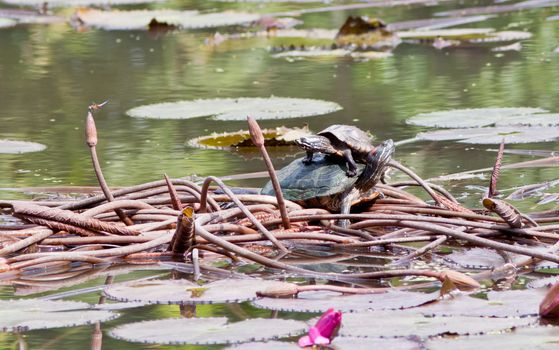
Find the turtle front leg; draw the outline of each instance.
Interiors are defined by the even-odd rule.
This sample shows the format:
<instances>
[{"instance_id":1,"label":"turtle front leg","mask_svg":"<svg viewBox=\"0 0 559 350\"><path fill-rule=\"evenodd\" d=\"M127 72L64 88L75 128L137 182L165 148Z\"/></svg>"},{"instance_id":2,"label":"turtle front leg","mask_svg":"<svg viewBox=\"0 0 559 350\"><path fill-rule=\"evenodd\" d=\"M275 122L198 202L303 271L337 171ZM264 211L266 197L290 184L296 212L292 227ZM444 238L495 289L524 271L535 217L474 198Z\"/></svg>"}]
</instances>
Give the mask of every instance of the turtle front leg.
<instances>
[{"instance_id":1,"label":"turtle front leg","mask_svg":"<svg viewBox=\"0 0 559 350\"><path fill-rule=\"evenodd\" d=\"M356 176L357 172L357 166L354 160L350 149L347 149L343 151L343 155L346 161L348 169L345 174L349 177L353 177Z\"/></svg>"},{"instance_id":2,"label":"turtle front leg","mask_svg":"<svg viewBox=\"0 0 559 350\"><path fill-rule=\"evenodd\" d=\"M314 152L312 151L307 150L306 152L306 156L303 160L302 162L307 165L311 163L313 158Z\"/></svg>"}]
</instances>

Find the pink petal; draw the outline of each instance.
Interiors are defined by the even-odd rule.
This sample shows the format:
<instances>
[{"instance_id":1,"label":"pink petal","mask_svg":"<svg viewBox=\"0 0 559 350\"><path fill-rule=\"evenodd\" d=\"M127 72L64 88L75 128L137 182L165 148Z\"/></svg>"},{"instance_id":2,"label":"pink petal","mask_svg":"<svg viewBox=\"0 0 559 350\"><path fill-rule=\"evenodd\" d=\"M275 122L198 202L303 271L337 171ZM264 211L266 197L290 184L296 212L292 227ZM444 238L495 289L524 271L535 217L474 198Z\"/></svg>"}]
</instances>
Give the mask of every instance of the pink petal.
<instances>
[{"instance_id":1,"label":"pink petal","mask_svg":"<svg viewBox=\"0 0 559 350\"><path fill-rule=\"evenodd\" d=\"M314 343L313 343L308 335L301 337L298 341L298 345L301 347L308 347L314 345Z\"/></svg>"}]
</instances>

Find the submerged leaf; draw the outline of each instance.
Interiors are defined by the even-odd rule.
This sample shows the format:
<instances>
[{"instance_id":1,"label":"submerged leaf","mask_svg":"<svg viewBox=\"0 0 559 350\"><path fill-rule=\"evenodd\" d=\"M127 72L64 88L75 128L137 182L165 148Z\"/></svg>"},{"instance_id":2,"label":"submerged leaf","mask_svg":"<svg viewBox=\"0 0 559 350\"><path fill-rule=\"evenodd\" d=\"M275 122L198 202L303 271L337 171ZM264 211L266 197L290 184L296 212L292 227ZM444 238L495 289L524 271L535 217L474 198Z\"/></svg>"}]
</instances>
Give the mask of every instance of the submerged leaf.
<instances>
[{"instance_id":1,"label":"submerged leaf","mask_svg":"<svg viewBox=\"0 0 559 350\"><path fill-rule=\"evenodd\" d=\"M239 98L205 99L154 104L137 107L127 111L128 116L142 118L169 119L187 119L208 116L212 116L218 120L246 120L247 114L257 119L279 119L305 117L324 114L340 110L342 107L336 103L313 99L270 97L268 98Z\"/></svg>"},{"instance_id":2,"label":"submerged leaf","mask_svg":"<svg viewBox=\"0 0 559 350\"><path fill-rule=\"evenodd\" d=\"M542 142L548 142L556 140L559 136L559 127L539 127L517 126L508 126L506 127L490 127L478 128L456 129L439 130L419 133L416 137L421 140L438 141L442 141L457 140L461 143L480 144L500 144L504 138L506 144Z\"/></svg>"},{"instance_id":3,"label":"submerged leaf","mask_svg":"<svg viewBox=\"0 0 559 350\"><path fill-rule=\"evenodd\" d=\"M304 332L307 326L304 322L294 320L274 319L250 319L233 323L227 323L227 319L223 317L217 318L197 318L165 319L127 324L119 326L111 330L109 334L116 338L130 341L154 344L229 344L250 341L261 341L269 339L276 339L298 335Z\"/></svg>"},{"instance_id":4,"label":"submerged leaf","mask_svg":"<svg viewBox=\"0 0 559 350\"><path fill-rule=\"evenodd\" d=\"M45 145L38 143L23 141L8 140L4 140L0 139L0 154L16 154L42 151L46 149Z\"/></svg>"},{"instance_id":5,"label":"submerged leaf","mask_svg":"<svg viewBox=\"0 0 559 350\"><path fill-rule=\"evenodd\" d=\"M438 293L419 293L400 291L389 291L384 293L343 296L339 293L331 292L300 292L297 299L287 299L265 298L253 301L253 305L260 308L284 311L311 312L324 312L331 308L334 308L343 312L352 312L366 309L377 310L384 310L408 308L418 306L432 301L438 299Z\"/></svg>"},{"instance_id":6,"label":"submerged leaf","mask_svg":"<svg viewBox=\"0 0 559 350\"><path fill-rule=\"evenodd\" d=\"M398 32L398 36L402 39L431 39L433 40L437 38L449 39L464 40L487 37L490 33L494 32L494 28L461 28L459 29L451 29L429 30L422 30L408 31Z\"/></svg>"},{"instance_id":7,"label":"submerged leaf","mask_svg":"<svg viewBox=\"0 0 559 350\"><path fill-rule=\"evenodd\" d=\"M368 337L392 337L413 336L426 337L449 333L454 334L473 334L508 330L515 327L528 325L536 322L536 318L486 318L461 316L445 317L426 317L420 313L421 308L416 310L363 312L346 314L339 336Z\"/></svg>"},{"instance_id":8,"label":"submerged leaf","mask_svg":"<svg viewBox=\"0 0 559 350\"><path fill-rule=\"evenodd\" d=\"M86 303L70 301L57 301L34 299L24 299L20 300L0 300L0 330L8 331L15 330L42 329L74 326L109 320L119 315L109 311L99 310L90 310L90 305Z\"/></svg>"},{"instance_id":9,"label":"submerged leaf","mask_svg":"<svg viewBox=\"0 0 559 350\"><path fill-rule=\"evenodd\" d=\"M76 17L82 24L87 26L109 30L147 30L150 23L154 20L158 23L162 23L187 29L204 28L210 28L244 24L256 21L262 17L258 14L244 13L231 11L227 12L202 14L197 11L155 10L139 10L123 11L119 10L105 11L86 8L88 9L79 9L76 13Z\"/></svg>"},{"instance_id":10,"label":"submerged leaf","mask_svg":"<svg viewBox=\"0 0 559 350\"><path fill-rule=\"evenodd\" d=\"M254 279L239 280L231 279L225 279L206 284L202 286L187 280L162 280L146 281L139 283L134 283L109 286L105 288L105 294L110 298L121 301L130 301L161 304L202 304L225 303L235 303L253 300L257 298L256 292L270 285L274 285L282 282L269 281Z\"/></svg>"},{"instance_id":11,"label":"submerged leaf","mask_svg":"<svg viewBox=\"0 0 559 350\"><path fill-rule=\"evenodd\" d=\"M272 55L273 58L298 57L316 57L320 58L335 57L347 57L363 59L381 59L391 57L392 53L388 52L374 51L353 51L345 49L334 49L330 50L326 49L311 49L305 50L291 50L283 52Z\"/></svg>"},{"instance_id":12,"label":"submerged leaf","mask_svg":"<svg viewBox=\"0 0 559 350\"><path fill-rule=\"evenodd\" d=\"M525 116L548 111L540 108L522 107L513 107L511 108L487 108L459 109L426 113L422 113L408 119L406 123L414 125L444 128L469 128L487 126L500 122L504 124L508 120L512 120L512 125L519 121L528 122L532 119ZM527 125L538 125L537 123Z\"/></svg>"},{"instance_id":13,"label":"submerged leaf","mask_svg":"<svg viewBox=\"0 0 559 350\"><path fill-rule=\"evenodd\" d=\"M188 141L189 145L196 147L219 149L225 149L237 147L254 147L248 130L240 130L236 132L226 132L219 134L215 133L207 136L198 137ZM301 137L310 135L311 133L307 126L301 128L295 127L291 128L282 126L272 129L263 129L262 132L264 136L266 146L278 146L295 145L295 141Z\"/></svg>"}]
</instances>

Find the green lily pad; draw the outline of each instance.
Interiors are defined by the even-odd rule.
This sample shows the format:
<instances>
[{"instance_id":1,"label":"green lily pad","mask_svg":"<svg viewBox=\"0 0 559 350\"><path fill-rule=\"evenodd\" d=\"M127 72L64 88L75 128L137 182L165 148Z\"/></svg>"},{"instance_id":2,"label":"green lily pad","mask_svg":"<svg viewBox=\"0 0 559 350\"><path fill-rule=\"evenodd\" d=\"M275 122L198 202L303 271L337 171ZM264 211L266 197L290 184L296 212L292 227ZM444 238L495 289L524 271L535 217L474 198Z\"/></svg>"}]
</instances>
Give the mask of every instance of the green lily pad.
<instances>
[{"instance_id":1,"label":"green lily pad","mask_svg":"<svg viewBox=\"0 0 559 350\"><path fill-rule=\"evenodd\" d=\"M252 302L253 305L260 308L283 311L308 312L324 312L330 308L334 308L343 312L352 312L369 309L372 310L389 310L408 308L418 306L436 300L439 294L437 293L420 293L401 291L395 290L377 294L355 295L344 296L339 293L331 292L302 292L298 294L298 298L293 299L275 298L263 298Z\"/></svg>"},{"instance_id":2,"label":"green lily pad","mask_svg":"<svg viewBox=\"0 0 559 350\"><path fill-rule=\"evenodd\" d=\"M23 141L9 140L4 140L0 139L0 154L17 154L42 151L46 149L45 145L39 143Z\"/></svg>"},{"instance_id":3,"label":"green lily pad","mask_svg":"<svg viewBox=\"0 0 559 350\"><path fill-rule=\"evenodd\" d=\"M460 295L453 298L439 301L422 307L418 311L428 316L466 316L489 317L518 317L534 315L538 315L539 305L548 290L544 289L513 290L487 293L487 300L464 295Z\"/></svg>"},{"instance_id":4,"label":"green lily pad","mask_svg":"<svg viewBox=\"0 0 559 350\"><path fill-rule=\"evenodd\" d=\"M256 119L279 119L305 117L330 113L341 109L341 106L333 102L311 99L270 97L268 98L241 98L203 99L163 103L141 106L128 110L127 114L132 117L162 119L187 119L208 116L218 120L240 120L245 121L248 114Z\"/></svg>"},{"instance_id":5,"label":"green lily pad","mask_svg":"<svg viewBox=\"0 0 559 350\"><path fill-rule=\"evenodd\" d=\"M256 21L261 18L261 15L255 14L230 11L226 12L201 14L197 11L155 10L137 10L123 11L119 10L105 11L87 8L77 10L75 15L80 21L84 25L91 27L109 30L147 30L152 19L158 23L176 26L186 29L209 28L245 24Z\"/></svg>"},{"instance_id":6,"label":"green lily pad","mask_svg":"<svg viewBox=\"0 0 559 350\"><path fill-rule=\"evenodd\" d=\"M379 349L402 350L420 350L421 348L419 342L403 338L371 338L341 337L339 336L334 338L330 346L332 349L339 350L362 350ZM301 349L296 342L291 343L275 341L271 341L267 342L255 342L236 345L228 347L224 350L296 350Z\"/></svg>"},{"instance_id":7,"label":"green lily pad","mask_svg":"<svg viewBox=\"0 0 559 350\"><path fill-rule=\"evenodd\" d=\"M231 344L252 341L260 341L294 336L305 333L308 327L303 321L279 319L250 319L229 324L226 317L211 318L197 318L165 319L127 324L116 327L109 332L112 337L129 341L156 344L195 344L199 345L220 344Z\"/></svg>"},{"instance_id":8,"label":"green lily pad","mask_svg":"<svg viewBox=\"0 0 559 350\"><path fill-rule=\"evenodd\" d=\"M67 327L87 324L109 320L118 317L118 314L109 311L99 310L90 310L90 305L86 303L70 301L55 301L36 299L22 299L20 300L0 300L0 330L11 331Z\"/></svg>"},{"instance_id":9,"label":"green lily pad","mask_svg":"<svg viewBox=\"0 0 559 350\"><path fill-rule=\"evenodd\" d=\"M0 18L0 28L6 28L15 26L17 23L15 20L7 18Z\"/></svg>"},{"instance_id":10,"label":"green lily pad","mask_svg":"<svg viewBox=\"0 0 559 350\"><path fill-rule=\"evenodd\" d=\"M505 124L507 120L514 120L513 124L519 120L529 121L534 113L548 112L542 108L520 107L513 107L511 108L487 108L459 109L426 113L422 113L408 119L406 123L414 125L443 128L469 128L487 126L500 122ZM530 118L525 117L530 115Z\"/></svg>"},{"instance_id":11,"label":"green lily pad","mask_svg":"<svg viewBox=\"0 0 559 350\"><path fill-rule=\"evenodd\" d=\"M559 335L558 328L550 326L548 327L536 327L516 328L509 332L491 334L464 336L449 338L434 338L427 341L426 348L433 350L438 350L459 349L464 350L495 349L525 349L554 350L558 348L559 344Z\"/></svg>"},{"instance_id":12,"label":"green lily pad","mask_svg":"<svg viewBox=\"0 0 559 350\"><path fill-rule=\"evenodd\" d=\"M428 30L421 30L409 31L397 32L398 36L402 39L431 39L442 38L446 39L467 40L476 38L487 37L490 33L494 32L494 28L461 28L459 29L450 29Z\"/></svg>"},{"instance_id":13,"label":"green lily pad","mask_svg":"<svg viewBox=\"0 0 559 350\"><path fill-rule=\"evenodd\" d=\"M94 5L122 5L137 4L157 2L161 2L166 0L48 0L48 7L74 7ZM13 5L24 6L31 6L35 7L43 5L46 2L43 0L1 0L1 2Z\"/></svg>"},{"instance_id":14,"label":"green lily pad","mask_svg":"<svg viewBox=\"0 0 559 350\"><path fill-rule=\"evenodd\" d=\"M488 127L480 128L452 129L423 132L416 135L417 139L432 141L440 141L457 140L461 143L478 144L500 144L503 138L506 144L544 142L548 142L553 141L559 138L559 127L540 127L518 126L508 126L504 127Z\"/></svg>"},{"instance_id":15,"label":"green lily pad","mask_svg":"<svg viewBox=\"0 0 559 350\"><path fill-rule=\"evenodd\" d=\"M186 280L158 280L110 286L106 287L104 291L107 296L112 299L129 302L131 301L158 304L203 304L226 303L237 303L257 299L256 292L283 282L269 281L254 279L239 280L231 279L224 279L201 286L190 281Z\"/></svg>"},{"instance_id":16,"label":"green lily pad","mask_svg":"<svg viewBox=\"0 0 559 350\"><path fill-rule=\"evenodd\" d=\"M495 5L476 7L465 8L435 13L435 16L443 16L456 17L472 15L487 14L493 14L511 12L548 7L557 6L557 2L553 0L527 0L521 2L510 4Z\"/></svg>"},{"instance_id":17,"label":"green lily pad","mask_svg":"<svg viewBox=\"0 0 559 350\"><path fill-rule=\"evenodd\" d=\"M424 338L444 334L476 334L509 330L516 327L529 325L537 322L537 318L503 318L454 316L450 317L427 317L416 311L406 310L404 311L385 311L350 313L344 314L341 328L339 332L340 336L365 337L393 337L418 336Z\"/></svg>"},{"instance_id":18,"label":"green lily pad","mask_svg":"<svg viewBox=\"0 0 559 350\"><path fill-rule=\"evenodd\" d=\"M300 57L319 57L317 58L326 57L347 57L363 59L379 59L391 57L392 53L388 52L372 51L354 51L343 49L335 49L331 50L323 49L312 49L307 50L290 50L272 55L273 58Z\"/></svg>"}]
</instances>

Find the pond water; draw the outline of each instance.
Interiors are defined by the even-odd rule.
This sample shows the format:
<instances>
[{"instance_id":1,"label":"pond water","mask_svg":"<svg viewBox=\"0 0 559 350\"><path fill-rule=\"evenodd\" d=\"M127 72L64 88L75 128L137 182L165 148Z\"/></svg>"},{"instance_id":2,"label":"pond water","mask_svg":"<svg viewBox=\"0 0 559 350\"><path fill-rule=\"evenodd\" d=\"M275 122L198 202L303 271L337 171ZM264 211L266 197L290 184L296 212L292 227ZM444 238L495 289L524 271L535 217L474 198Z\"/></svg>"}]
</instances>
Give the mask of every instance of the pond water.
<instances>
[{"instance_id":1,"label":"pond water","mask_svg":"<svg viewBox=\"0 0 559 350\"><path fill-rule=\"evenodd\" d=\"M405 120L419 113L459 108L502 107L540 107L559 113L559 55L553 52L559 45L559 21L545 20L556 13L556 7L508 13L467 27L491 27L501 30L527 30L535 36L522 42L522 51L492 52L486 47L454 48L438 50L426 43L403 43L394 50L391 58L365 61L346 58L328 58L293 60L271 57L269 48L280 40L252 39L229 42L214 48L203 43L216 30L176 31L157 37L141 31L75 30L67 24L23 25L0 30L0 138L33 141L47 145L46 151L16 155L0 154L0 188L69 185L97 186L84 137L84 124L87 105L108 99L109 103L96 117L99 138L98 151L106 179L113 186L131 185L162 178L163 172L174 178L193 174L219 176L265 170L263 162L253 153L192 148L185 142L200 135L246 128L246 123L238 121L216 121L205 117L186 120L163 120L131 118L125 114L128 109L147 104L199 98L280 96L322 99L340 104L344 109L326 115L306 118L261 121L263 127L310 125L315 132L334 123L354 124L373 133L377 139L405 140L428 128L404 124ZM486 150L497 146L464 144L453 142L415 142L398 147L395 158L413 169L424 178L466 170L491 167L496 153ZM303 28L338 28L350 14L377 16L389 23L431 17L437 11L465 7L463 2L445 1L435 6L404 6L318 13L302 15ZM25 342L30 349L81 349L90 347L92 325L18 334L0 333L0 348L13 348L17 342ZM146 7L184 9L241 9L273 13L325 4L260 4L173 0ZM503 172L499 187L505 188L556 179L556 169L537 168ZM150 306L123 311L119 319L103 324L104 329L127 321L179 316L177 306ZM487 178L443 184L468 205L478 206L482 191L474 186L487 186ZM270 313L244 305L200 306L199 315L225 315L240 319L246 316L265 316ZM120 341L105 335L103 349L178 348L171 346L147 346ZM271 150L276 168L287 164L299 150L293 148L286 152ZM515 145L509 148L558 150L557 142ZM533 199L518 204L522 209L543 210L551 206L536 206ZM15 293L11 286L0 287L0 298L11 298ZM505 163L535 158L519 155L505 155ZM93 303L99 298L97 291L76 298ZM1 191L0 198L24 197L15 191ZM101 285L105 280L99 277L78 287ZM260 179L236 183L256 187L266 180ZM489 5L493 1L469 1L468 5ZM137 272L123 279L136 277L155 272ZM70 15L73 10L59 10L62 15Z\"/></svg>"}]
</instances>

